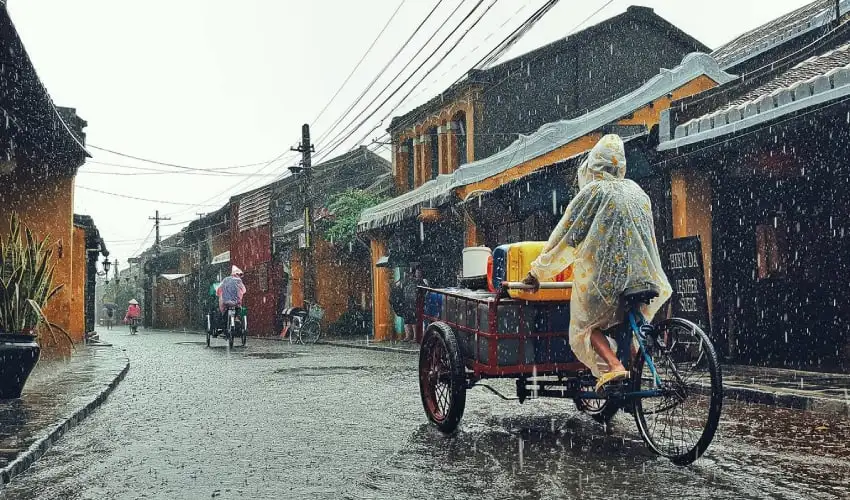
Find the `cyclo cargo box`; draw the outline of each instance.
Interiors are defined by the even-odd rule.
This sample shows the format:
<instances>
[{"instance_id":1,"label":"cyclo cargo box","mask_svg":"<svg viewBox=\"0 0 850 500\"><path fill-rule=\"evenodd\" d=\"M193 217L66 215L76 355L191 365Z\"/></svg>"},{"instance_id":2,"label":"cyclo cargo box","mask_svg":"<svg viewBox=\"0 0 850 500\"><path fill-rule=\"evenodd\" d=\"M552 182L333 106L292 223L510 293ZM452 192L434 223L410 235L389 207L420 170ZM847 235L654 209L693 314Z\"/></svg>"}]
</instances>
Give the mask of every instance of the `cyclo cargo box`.
<instances>
[{"instance_id":1,"label":"cyclo cargo box","mask_svg":"<svg viewBox=\"0 0 850 500\"><path fill-rule=\"evenodd\" d=\"M420 290L425 293L422 302L424 327L435 321L442 321L451 327L457 335L464 358L487 369L506 373L517 370L527 369L528 365L535 365L541 373L568 367L579 368L583 366L576 359L569 345L568 334L570 317L569 303L557 304L541 304L507 298L500 299L496 293L455 288L438 290Z\"/></svg>"},{"instance_id":2,"label":"cyclo cargo box","mask_svg":"<svg viewBox=\"0 0 850 500\"><path fill-rule=\"evenodd\" d=\"M533 242L522 242L498 246L493 252L490 286L490 291L497 291L501 289L501 282L506 281L518 282L525 279L531 267L531 263L539 256L547 242ZM513 298L530 301L569 301L571 297L571 288L564 289L542 289L535 293L524 290L508 290L509 295ZM570 266L550 281L559 282L572 281L573 266Z\"/></svg>"}]
</instances>

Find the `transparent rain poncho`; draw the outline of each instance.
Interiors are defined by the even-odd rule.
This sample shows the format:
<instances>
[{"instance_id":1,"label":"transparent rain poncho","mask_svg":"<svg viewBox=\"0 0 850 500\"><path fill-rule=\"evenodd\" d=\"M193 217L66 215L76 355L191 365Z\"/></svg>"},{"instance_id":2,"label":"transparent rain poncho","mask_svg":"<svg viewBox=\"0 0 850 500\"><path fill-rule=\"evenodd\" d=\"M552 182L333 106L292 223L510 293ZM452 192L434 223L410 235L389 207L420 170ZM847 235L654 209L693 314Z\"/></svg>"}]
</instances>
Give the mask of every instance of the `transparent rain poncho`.
<instances>
[{"instance_id":1,"label":"transparent rain poncho","mask_svg":"<svg viewBox=\"0 0 850 500\"><path fill-rule=\"evenodd\" d=\"M620 306L620 295L629 287L647 283L654 283L662 293L642 312L650 320L671 295L672 289L662 268L655 236L650 199L635 182L625 179L626 163L623 141L618 135L605 136L596 144L578 170L579 192L570 203L539 257L531 264L531 273L541 282L549 280L570 265L574 265L574 286L571 299L570 344L577 358L591 369L596 377L608 370L607 364L599 357L591 346L590 335L593 329L605 330L623 321L623 312ZM609 337L613 347L617 344Z\"/></svg>"}]
</instances>

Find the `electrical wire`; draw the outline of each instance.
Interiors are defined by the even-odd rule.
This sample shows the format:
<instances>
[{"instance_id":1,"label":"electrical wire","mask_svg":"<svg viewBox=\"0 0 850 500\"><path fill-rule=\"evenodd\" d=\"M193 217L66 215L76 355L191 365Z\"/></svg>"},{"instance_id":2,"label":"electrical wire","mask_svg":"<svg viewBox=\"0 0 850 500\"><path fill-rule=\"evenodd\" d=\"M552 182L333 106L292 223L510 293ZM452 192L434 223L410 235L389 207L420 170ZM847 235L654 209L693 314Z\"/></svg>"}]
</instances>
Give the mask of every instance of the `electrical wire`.
<instances>
[{"instance_id":1,"label":"electrical wire","mask_svg":"<svg viewBox=\"0 0 850 500\"><path fill-rule=\"evenodd\" d=\"M380 126L407 97L409 97L418 85L434 71L457 47L460 43L470 32L477 25L496 3L499 0L494 0L477 19L466 30L455 42L450 48L425 74L396 105L396 107L384 116L377 125L363 136L360 140L356 141L358 144L364 140ZM357 130L383 106L382 102L382 105L362 120L352 131L352 133ZM332 146L328 148L329 153L344 143L350 136L341 139ZM384 102L385 104L397 92L393 92Z\"/></svg>"},{"instance_id":2,"label":"electrical wire","mask_svg":"<svg viewBox=\"0 0 850 500\"><path fill-rule=\"evenodd\" d=\"M420 67L413 71L371 114L363 120L367 120L379 110L407 84L419 71L424 65L428 63L449 40L474 13L483 4L484 0L478 0L472 8L428 56L425 60L420 63ZM395 78L386 85L358 115L353 118L346 127L328 142L334 143L342 135L348 132L352 124L368 110L393 84L397 78ZM439 28L434 33L408 62L405 66L399 73L400 76L406 69L438 34ZM444 22L448 22L460 8L464 4L460 3ZM322 144L318 140L316 144ZM329 156L330 152L324 156Z\"/></svg>"},{"instance_id":3,"label":"electrical wire","mask_svg":"<svg viewBox=\"0 0 850 500\"><path fill-rule=\"evenodd\" d=\"M313 121L313 124L321 118L321 117L338 96L342 90L348 83L354 74L361 65L381 37L395 18L398 13L406 2L406 0L402 0L389 19L360 59L331 98L325 105Z\"/></svg>"},{"instance_id":4,"label":"electrical wire","mask_svg":"<svg viewBox=\"0 0 850 500\"><path fill-rule=\"evenodd\" d=\"M357 105L361 102L363 98L389 67L409 44L427 22L444 0L438 0L434 6L400 48L390 59L381 70L377 73L375 77L352 103L326 130L324 134L317 139L316 143L320 143L335 130L339 123L343 121ZM438 30L435 30L433 35L413 57L409 59L407 64L400 70L389 84L394 83L424 48L436 35ZM450 14L449 18L460 9L460 3L458 7ZM323 110L327 109L330 103L328 103ZM318 116L314 121L318 121Z\"/></svg>"},{"instance_id":5,"label":"electrical wire","mask_svg":"<svg viewBox=\"0 0 850 500\"><path fill-rule=\"evenodd\" d=\"M148 159L141 157L124 153L114 150L92 144L89 144L88 147L115 155L148 163L175 168L183 170L207 172L209 169L196 168L162 161ZM220 168L220 170L224 170L244 168L264 164L264 162L260 163L244 164Z\"/></svg>"},{"instance_id":6,"label":"electrical wire","mask_svg":"<svg viewBox=\"0 0 850 500\"><path fill-rule=\"evenodd\" d=\"M142 201L166 204L188 206L201 206L197 204L184 203L171 201L150 199L146 198L137 197L129 195L105 191L81 185L77 184L76 188L98 193L117 197ZM206 205L210 207L215 205Z\"/></svg>"}]
</instances>

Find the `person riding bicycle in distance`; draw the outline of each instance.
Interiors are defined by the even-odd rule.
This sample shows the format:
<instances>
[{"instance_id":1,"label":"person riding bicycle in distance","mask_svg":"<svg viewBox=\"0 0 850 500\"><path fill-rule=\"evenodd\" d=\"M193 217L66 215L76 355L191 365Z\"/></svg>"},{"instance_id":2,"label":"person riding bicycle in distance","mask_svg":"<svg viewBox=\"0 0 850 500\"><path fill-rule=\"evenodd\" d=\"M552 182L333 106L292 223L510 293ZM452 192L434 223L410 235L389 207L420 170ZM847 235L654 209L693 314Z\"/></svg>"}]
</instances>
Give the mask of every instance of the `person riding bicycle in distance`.
<instances>
[{"instance_id":1,"label":"person riding bicycle in distance","mask_svg":"<svg viewBox=\"0 0 850 500\"><path fill-rule=\"evenodd\" d=\"M238 307L242 305L243 296L246 292L246 288L242 280L243 272L236 265L232 266L231 275L223 279L216 293L219 299L219 309L222 315L224 315L228 307L236 306Z\"/></svg>"},{"instance_id":2,"label":"person riding bicycle in distance","mask_svg":"<svg viewBox=\"0 0 850 500\"><path fill-rule=\"evenodd\" d=\"M623 141L618 135L610 134L601 138L578 169L579 192L568 206L561 220L552 233L539 257L531 265L530 272L523 282L537 289L541 281L551 279L572 264L574 280L570 308L569 341L575 356L588 367L597 379L596 391L608 383L629 378L629 373L615 354L614 342L604 335L603 331L621 322L624 314L619 299L627 288L652 284L659 290L659 296L641 311L649 321L672 295L672 289L662 267L656 240L650 198L633 180L625 179L626 161Z\"/></svg>"}]
</instances>

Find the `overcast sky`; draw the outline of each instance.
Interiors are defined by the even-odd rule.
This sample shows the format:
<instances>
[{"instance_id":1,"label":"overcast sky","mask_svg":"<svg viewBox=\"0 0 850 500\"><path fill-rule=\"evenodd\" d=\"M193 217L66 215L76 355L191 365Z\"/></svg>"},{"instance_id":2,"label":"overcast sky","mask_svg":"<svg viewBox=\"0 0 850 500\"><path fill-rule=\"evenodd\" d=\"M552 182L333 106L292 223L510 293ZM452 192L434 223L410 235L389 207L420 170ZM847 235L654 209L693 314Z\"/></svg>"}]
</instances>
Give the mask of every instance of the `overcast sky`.
<instances>
[{"instance_id":1,"label":"overcast sky","mask_svg":"<svg viewBox=\"0 0 850 500\"><path fill-rule=\"evenodd\" d=\"M295 161L289 153L271 164L266 164L298 142L302 123L311 123L315 143L375 77L436 3L432 0L299 0L154 0L138 1L94 0L9 0L7 6L42 81L58 105L73 107L88 121L87 143L140 157L202 169L260 163L254 166L227 171L250 175L225 177L206 175L144 172L140 169L175 170L91 149L94 161L132 166L132 170L88 162L78 174L75 211L93 216L115 258L122 261L151 243L149 217L158 209L179 223L220 207L231 195L271 181ZM634 0L614 0L582 27L621 13L631 4L650 6L660 15L713 49L746 31L807 3L803 0ZM500 0L451 54L392 114L400 114L443 90L540 5L544 0ZM516 55L564 36L608 1L604 0L562 0L507 56ZM382 89L455 9L461 0L445 0L399 58L381 76L361 107ZM390 121L380 120L421 76L417 76L337 152L342 153L358 138L377 127L369 137L379 137ZM354 75L321 117L317 117L400 4L401 8ZM432 50L475 4L468 0L429 46ZM126 195L189 205L147 202L88 191L84 187ZM179 225L164 226L163 235L178 231ZM318 154L327 154L327 143L317 142ZM424 67L430 68L443 51Z\"/></svg>"}]
</instances>

